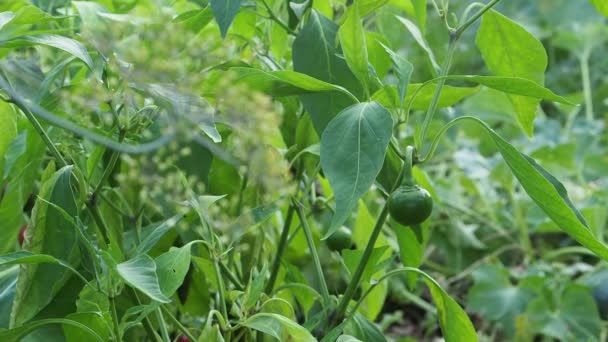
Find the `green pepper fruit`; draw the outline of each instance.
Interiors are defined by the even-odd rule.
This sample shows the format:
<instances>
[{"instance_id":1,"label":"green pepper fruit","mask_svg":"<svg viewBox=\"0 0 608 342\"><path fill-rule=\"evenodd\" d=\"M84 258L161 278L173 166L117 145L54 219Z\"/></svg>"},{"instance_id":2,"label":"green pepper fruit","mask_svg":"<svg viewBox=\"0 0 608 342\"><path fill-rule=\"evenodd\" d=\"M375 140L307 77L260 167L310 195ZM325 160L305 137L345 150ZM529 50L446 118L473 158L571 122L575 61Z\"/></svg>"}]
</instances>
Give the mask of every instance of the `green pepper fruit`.
<instances>
[{"instance_id":1,"label":"green pepper fruit","mask_svg":"<svg viewBox=\"0 0 608 342\"><path fill-rule=\"evenodd\" d=\"M346 227L342 226L331 235L331 236L326 239L326 243L330 250L339 252L345 249L350 249L352 245L352 232Z\"/></svg>"},{"instance_id":2,"label":"green pepper fruit","mask_svg":"<svg viewBox=\"0 0 608 342\"><path fill-rule=\"evenodd\" d=\"M427 190L419 186L409 185L402 185L389 196L388 203L389 212L393 219L402 225L409 226L420 224L426 220L431 215L433 204L432 198Z\"/></svg>"}]
</instances>

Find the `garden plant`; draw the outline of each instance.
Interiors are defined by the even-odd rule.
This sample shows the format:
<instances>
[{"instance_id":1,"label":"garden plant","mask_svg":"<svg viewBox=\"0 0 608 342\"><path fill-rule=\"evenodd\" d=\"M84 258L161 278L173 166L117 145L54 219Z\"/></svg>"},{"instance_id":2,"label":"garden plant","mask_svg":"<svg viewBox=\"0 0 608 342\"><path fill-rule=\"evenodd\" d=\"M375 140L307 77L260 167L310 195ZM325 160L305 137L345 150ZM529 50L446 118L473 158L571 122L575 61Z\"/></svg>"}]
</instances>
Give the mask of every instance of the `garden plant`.
<instances>
[{"instance_id":1,"label":"garden plant","mask_svg":"<svg viewBox=\"0 0 608 342\"><path fill-rule=\"evenodd\" d=\"M604 239L608 213L608 0L241 0L0 0L0 341L224 341L365 342L388 341L606 341L608 337L608 246Z\"/></svg>"}]
</instances>

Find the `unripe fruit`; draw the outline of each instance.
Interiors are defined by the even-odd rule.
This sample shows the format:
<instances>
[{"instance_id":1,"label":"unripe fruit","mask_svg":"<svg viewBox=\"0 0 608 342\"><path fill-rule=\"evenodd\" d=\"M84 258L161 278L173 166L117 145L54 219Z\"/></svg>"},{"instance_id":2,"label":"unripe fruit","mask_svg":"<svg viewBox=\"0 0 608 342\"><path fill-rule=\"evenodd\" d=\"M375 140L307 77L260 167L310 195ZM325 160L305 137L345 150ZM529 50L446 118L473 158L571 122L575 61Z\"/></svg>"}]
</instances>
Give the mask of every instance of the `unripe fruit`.
<instances>
[{"instance_id":1,"label":"unripe fruit","mask_svg":"<svg viewBox=\"0 0 608 342\"><path fill-rule=\"evenodd\" d=\"M338 252L342 250L351 248L352 244L352 235L351 231L347 228L342 225L339 229L334 232L331 236L327 238L326 242L330 250L334 251L338 251Z\"/></svg>"},{"instance_id":2,"label":"unripe fruit","mask_svg":"<svg viewBox=\"0 0 608 342\"><path fill-rule=\"evenodd\" d=\"M392 218L399 223L406 226L411 226L419 224L425 221L430 215L432 211L433 203L431 196L427 190L418 186L401 186L389 196L388 203L389 212Z\"/></svg>"}]
</instances>

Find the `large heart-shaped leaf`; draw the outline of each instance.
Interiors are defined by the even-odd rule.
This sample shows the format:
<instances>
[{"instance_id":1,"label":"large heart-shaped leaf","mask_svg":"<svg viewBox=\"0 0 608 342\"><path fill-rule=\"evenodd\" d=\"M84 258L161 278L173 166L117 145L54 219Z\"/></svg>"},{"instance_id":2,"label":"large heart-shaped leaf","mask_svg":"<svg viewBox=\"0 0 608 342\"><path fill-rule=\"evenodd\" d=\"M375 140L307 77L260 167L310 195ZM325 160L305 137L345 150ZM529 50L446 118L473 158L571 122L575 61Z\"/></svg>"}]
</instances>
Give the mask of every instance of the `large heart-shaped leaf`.
<instances>
[{"instance_id":1,"label":"large heart-shaped leaf","mask_svg":"<svg viewBox=\"0 0 608 342\"><path fill-rule=\"evenodd\" d=\"M354 105L342 111L332 120L323 133L321 140L321 165L332 187L336 201L336 210L326 237L332 234L347 219L358 200L370 187L381 169L392 132L393 121L389 112L376 102L367 102Z\"/></svg>"}]
</instances>

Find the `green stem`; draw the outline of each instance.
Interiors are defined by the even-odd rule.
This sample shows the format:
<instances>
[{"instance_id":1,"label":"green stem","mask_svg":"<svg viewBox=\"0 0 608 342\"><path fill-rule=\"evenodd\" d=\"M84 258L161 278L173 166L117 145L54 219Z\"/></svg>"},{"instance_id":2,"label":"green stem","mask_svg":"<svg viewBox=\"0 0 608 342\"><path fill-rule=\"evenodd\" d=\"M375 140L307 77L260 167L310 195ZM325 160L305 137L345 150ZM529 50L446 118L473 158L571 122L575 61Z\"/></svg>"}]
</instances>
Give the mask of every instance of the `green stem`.
<instances>
[{"instance_id":1,"label":"green stem","mask_svg":"<svg viewBox=\"0 0 608 342\"><path fill-rule=\"evenodd\" d=\"M165 308L165 306L161 306L161 308L166 316L168 317L171 322L177 326L178 330L180 330L182 334L183 334L192 342L194 342L198 340L192 334L179 320L170 313L168 309Z\"/></svg>"},{"instance_id":2,"label":"green stem","mask_svg":"<svg viewBox=\"0 0 608 342\"><path fill-rule=\"evenodd\" d=\"M403 169L402 185L409 186L413 186L414 184L413 173L412 174L413 159L414 155L413 154L414 150L413 146L407 146L406 148Z\"/></svg>"},{"instance_id":3,"label":"green stem","mask_svg":"<svg viewBox=\"0 0 608 342\"><path fill-rule=\"evenodd\" d=\"M457 42L464 32L478 19L486 12L499 2L501 0L492 0L464 23L450 33L450 39L447 53L442 65L441 70L440 79L435 90L431 103L427 111L418 142L419 148L423 142L433 117L437 108L442 89L445 83L445 77L449 74L449 70L451 66L453 56L456 49Z\"/></svg>"},{"instance_id":4,"label":"green stem","mask_svg":"<svg viewBox=\"0 0 608 342\"><path fill-rule=\"evenodd\" d=\"M431 144L431 146L427 155L420 159L417 164L423 164L430 160L434 154L434 153L437 148L441 138L447 131L447 130L455 125L461 121L467 120L471 120L478 121L475 117L467 116L463 116L452 120L443 126L440 130L436 135Z\"/></svg>"},{"instance_id":5,"label":"green stem","mask_svg":"<svg viewBox=\"0 0 608 342\"><path fill-rule=\"evenodd\" d=\"M265 293L271 293L277 278L280 266L281 260L282 255L287 245L287 241L289 236L289 232L293 217L295 208L291 203L288 209L287 214L283 227L276 253L275 258L271 270L270 278L267 284L265 289Z\"/></svg>"},{"instance_id":6,"label":"green stem","mask_svg":"<svg viewBox=\"0 0 608 342\"><path fill-rule=\"evenodd\" d=\"M0 76L0 88L4 90L10 98L10 101L16 105L21 109L27 109L32 114L43 119L52 125L56 126L114 150L120 151L126 153L138 154L153 151L167 144L175 138L176 134L175 129L153 141L136 145L124 144L119 143L103 135L79 126L64 118L56 115L48 111L35 103L30 103L12 89L5 79ZM198 143L210 149L215 153L218 149L215 145L202 139L195 139Z\"/></svg>"},{"instance_id":7,"label":"green stem","mask_svg":"<svg viewBox=\"0 0 608 342\"><path fill-rule=\"evenodd\" d=\"M98 193L99 195L101 188L105 183L108 179L114 170L118 159L121 153L117 151L113 151L110 160L103 173L99 182L92 193L92 197L95 198ZM127 131L123 128L119 128L119 133L118 142L120 143L123 141Z\"/></svg>"},{"instance_id":8,"label":"green stem","mask_svg":"<svg viewBox=\"0 0 608 342\"><path fill-rule=\"evenodd\" d=\"M585 100L585 108L586 120L590 122L593 121L594 114L592 96L589 67L589 53L586 51L584 51L579 58L580 60L582 78L584 98Z\"/></svg>"},{"instance_id":9,"label":"green stem","mask_svg":"<svg viewBox=\"0 0 608 342\"><path fill-rule=\"evenodd\" d=\"M115 299L113 295L109 298L110 302L112 314L112 318L115 337L117 342L121 342L122 341L121 334L119 326L119 322L117 312L116 310Z\"/></svg>"},{"instance_id":10,"label":"green stem","mask_svg":"<svg viewBox=\"0 0 608 342\"><path fill-rule=\"evenodd\" d=\"M386 201L373 229L372 233L358 265L344 294L341 299L332 321L331 327L336 326L341 322L344 317L346 310L358 287L369 259L371 256L376 242L382 230L382 228L388 216L388 201ZM401 183L405 170L405 164L401 169L392 190L398 187Z\"/></svg>"},{"instance_id":11,"label":"green stem","mask_svg":"<svg viewBox=\"0 0 608 342\"><path fill-rule=\"evenodd\" d=\"M478 12L461 25L455 30L453 35L455 36L456 40L459 39L462 34L478 19L486 12L497 4L500 0L492 0L481 8Z\"/></svg>"},{"instance_id":12,"label":"green stem","mask_svg":"<svg viewBox=\"0 0 608 342\"><path fill-rule=\"evenodd\" d=\"M32 113L24 106L18 102L12 99L8 102L15 104L25 115L32 125L34 129L39 135L48 147L55 158L59 162L62 167L68 165L67 161L63 157L44 129L40 123Z\"/></svg>"},{"instance_id":13,"label":"green stem","mask_svg":"<svg viewBox=\"0 0 608 342\"><path fill-rule=\"evenodd\" d=\"M97 229L97 234L99 235L98 240L102 248L103 249L107 249L108 245L110 241L107 227L100 213L98 208L95 204L90 201L86 201L86 205L89 210L94 221Z\"/></svg>"},{"instance_id":14,"label":"green stem","mask_svg":"<svg viewBox=\"0 0 608 342\"><path fill-rule=\"evenodd\" d=\"M296 32L294 31L286 24L279 18L276 16L270 7L267 3L266 0L262 0L262 2L268 12L268 14L271 20L275 21L281 27L282 27L288 34L296 36Z\"/></svg>"},{"instance_id":15,"label":"green stem","mask_svg":"<svg viewBox=\"0 0 608 342\"><path fill-rule=\"evenodd\" d=\"M236 216L240 216L241 212L242 212L242 208L244 197L244 193L248 183L249 173L247 170L244 175L239 193L238 201L236 209Z\"/></svg>"},{"instance_id":16,"label":"green stem","mask_svg":"<svg viewBox=\"0 0 608 342\"><path fill-rule=\"evenodd\" d=\"M226 320L228 320L228 315L225 298L225 289L222 276L221 277L221 272L218 263L218 259L214 257L214 269L218 287L218 293L220 304L221 313Z\"/></svg>"},{"instance_id":17,"label":"green stem","mask_svg":"<svg viewBox=\"0 0 608 342\"><path fill-rule=\"evenodd\" d=\"M244 288L244 286L235 274L233 274L229 268L220 260L219 259L218 263L223 274L225 274L230 282L234 285L237 290L242 291Z\"/></svg>"},{"instance_id":18,"label":"green stem","mask_svg":"<svg viewBox=\"0 0 608 342\"><path fill-rule=\"evenodd\" d=\"M330 303L329 291L325 280L322 268L311 231L306 216L303 211L301 205L297 203L295 199L292 199L292 204L296 209L297 214L300 221L302 225L309 249L313 260L313 264L320 284L321 290L321 294L323 298L324 305L327 307Z\"/></svg>"},{"instance_id":19,"label":"green stem","mask_svg":"<svg viewBox=\"0 0 608 342\"><path fill-rule=\"evenodd\" d=\"M445 83L445 77L448 75L452 60L456 47L456 36L451 35L447 53L442 65L441 70L440 78L438 82L431 102L426 113L424 121L422 125L421 131L418 142L418 150L422 151L420 147L424 141L427 132L436 110L438 106L441 91Z\"/></svg>"},{"instance_id":20,"label":"green stem","mask_svg":"<svg viewBox=\"0 0 608 342\"><path fill-rule=\"evenodd\" d=\"M171 342L171 339L169 335L168 330L161 311L160 308L156 308L155 313L156 314L159 325L161 332L162 337L164 342Z\"/></svg>"},{"instance_id":21,"label":"green stem","mask_svg":"<svg viewBox=\"0 0 608 342\"><path fill-rule=\"evenodd\" d=\"M142 321L142 323L147 334L150 339L154 341L161 342L162 342L162 340L155 331L148 317L144 317ZM134 289L127 287L127 292L131 299L139 305L143 305L142 304Z\"/></svg>"},{"instance_id":22,"label":"green stem","mask_svg":"<svg viewBox=\"0 0 608 342\"><path fill-rule=\"evenodd\" d=\"M528 258L534 258L534 252L530 238L527 223L524 216L522 209L514 195L514 191L509 191L509 196L512 203L515 221L515 225L518 226L520 235L520 242L525 252L525 261L528 261Z\"/></svg>"}]
</instances>

